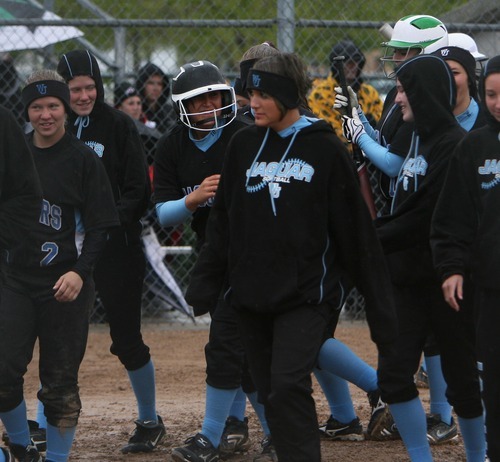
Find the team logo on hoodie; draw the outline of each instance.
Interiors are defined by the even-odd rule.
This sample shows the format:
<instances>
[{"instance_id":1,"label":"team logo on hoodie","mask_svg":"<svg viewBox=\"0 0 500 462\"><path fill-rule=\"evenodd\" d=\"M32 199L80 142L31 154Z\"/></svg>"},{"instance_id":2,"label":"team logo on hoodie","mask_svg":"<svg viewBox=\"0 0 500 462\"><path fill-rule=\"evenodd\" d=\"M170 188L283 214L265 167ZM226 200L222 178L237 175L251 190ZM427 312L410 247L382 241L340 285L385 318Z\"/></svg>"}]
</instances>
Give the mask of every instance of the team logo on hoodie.
<instances>
[{"instance_id":1,"label":"team logo on hoodie","mask_svg":"<svg viewBox=\"0 0 500 462\"><path fill-rule=\"evenodd\" d=\"M288 159L280 163L281 162L257 162L252 164L251 168L247 170L247 178L262 177L262 181L255 185L248 185L246 189L250 193L254 193L262 189L269 184L269 190L274 198L278 197L281 190L280 184L290 183L292 179L308 182L311 182L314 172L314 168L309 164L299 159Z\"/></svg>"},{"instance_id":2,"label":"team logo on hoodie","mask_svg":"<svg viewBox=\"0 0 500 462\"><path fill-rule=\"evenodd\" d=\"M96 154L101 158L103 157L104 151L105 148L103 144L93 141L86 141L85 144L86 144L95 151Z\"/></svg>"},{"instance_id":3,"label":"team logo on hoodie","mask_svg":"<svg viewBox=\"0 0 500 462\"><path fill-rule=\"evenodd\" d=\"M425 176L428 168L428 164L424 157L419 155L414 158L411 158L406 161L403 167L401 175L399 181L403 183L403 189L407 192L409 185L409 178L416 178L417 175Z\"/></svg>"},{"instance_id":4,"label":"team logo on hoodie","mask_svg":"<svg viewBox=\"0 0 500 462\"><path fill-rule=\"evenodd\" d=\"M493 179L488 182L481 182L481 189L490 189L500 184L500 161L497 159L486 159L483 165L478 168L479 175L494 175Z\"/></svg>"}]
</instances>

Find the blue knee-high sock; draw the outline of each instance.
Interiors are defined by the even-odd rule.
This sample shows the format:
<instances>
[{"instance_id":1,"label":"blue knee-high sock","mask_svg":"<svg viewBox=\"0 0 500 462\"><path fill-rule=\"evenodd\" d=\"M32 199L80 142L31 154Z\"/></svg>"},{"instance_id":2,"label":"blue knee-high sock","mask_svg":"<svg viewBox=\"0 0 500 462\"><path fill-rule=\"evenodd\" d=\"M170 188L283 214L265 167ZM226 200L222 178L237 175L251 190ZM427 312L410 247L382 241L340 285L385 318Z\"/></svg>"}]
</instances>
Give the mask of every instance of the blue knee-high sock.
<instances>
[{"instance_id":1,"label":"blue knee-high sock","mask_svg":"<svg viewBox=\"0 0 500 462\"><path fill-rule=\"evenodd\" d=\"M261 424L262 429L265 436L269 436L270 432L265 414L265 410L263 405L258 400L258 393L256 392L246 394Z\"/></svg>"},{"instance_id":2,"label":"blue knee-high sock","mask_svg":"<svg viewBox=\"0 0 500 462\"><path fill-rule=\"evenodd\" d=\"M357 417L356 416L353 405L349 388L347 381L327 371L314 368L314 374L324 393L329 405L331 415L337 420L342 423L348 423Z\"/></svg>"},{"instance_id":3,"label":"blue knee-high sock","mask_svg":"<svg viewBox=\"0 0 500 462\"><path fill-rule=\"evenodd\" d=\"M30 439L29 429L27 421L27 411L24 399L17 407L10 411L4 412L0 412L0 418L4 425L10 440L13 443L25 447L30 444L31 440Z\"/></svg>"},{"instance_id":4,"label":"blue knee-high sock","mask_svg":"<svg viewBox=\"0 0 500 462\"><path fill-rule=\"evenodd\" d=\"M466 458L467 462L483 462L485 459L486 449L486 445L484 425L484 420L482 415L475 418L466 418L458 417L459 425L466 453Z\"/></svg>"},{"instance_id":5,"label":"blue knee-high sock","mask_svg":"<svg viewBox=\"0 0 500 462\"><path fill-rule=\"evenodd\" d=\"M139 369L132 371L127 371L135 396L137 401L139 420L152 421L157 421L155 389L155 374L153 362L151 360Z\"/></svg>"},{"instance_id":6,"label":"blue knee-high sock","mask_svg":"<svg viewBox=\"0 0 500 462\"><path fill-rule=\"evenodd\" d=\"M60 428L47 424L47 448L46 459L52 462L67 462L76 431L76 427Z\"/></svg>"},{"instance_id":7,"label":"blue knee-high sock","mask_svg":"<svg viewBox=\"0 0 500 462\"><path fill-rule=\"evenodd\" d=\"M229 416L234 417L241 421L243 421L245 417L246 413L246 395L240 386L236 394L229 412Z\"/></svg>"},{"instance_id":8,"label":"blue knee-high sock","mask_svg":"<svg viewBox=\"0 0 500 462\"><path fill-rule=\"evenodd\" d=\"M449 425L451 424L452 413L452 409L447 400L445 393L446 393L447 385L442 372L441 363L441 355L435 355L433 356L425 356L425 362L429 381L430 403L430 410L432 414L440 414L442 421Z\"/></svg>"},{"instance_id":9,"label":"blue knee-high sock","mask_svg":"<svg viewBox=\"0 0 500 462\"><path fill-rule=\"evenodd\" d=\"M38 424L40 428L47 428L47 422L46 417L44 413L44 407L43 403L39 400L38 399L37 404L36 421Z\"/></svg>"},{"instance_id":10,"label":"blue knee-high sock","mask_svg":"<svg viewBox=\"0 0 500 462\"><path fill-rule=\"evenodd\" d=\"M369 392L377 389L377 375L375 370L361 359L345 345L336 339L330 337L322 346L318 358L318 365L320 369L327 371L340 377L354 384L366 392Z\"/></svg>"},{"instance_id":11,"label":"blue knee-high sock","mask_svg":"<svg viewBox=\"0 0 500 462\"><path fill-rule=\"evenodd\" d=\"M206 403L205 416L202 427L201 433L208 438L216 449L219 445L220 441L225 425L226 420L229 415L229 410L230 410L238 389L221 389L215 388L207 384L206 393Z\"/></svg>"},{"instance_id":12,"label":"blue knee-high sock","mask_svg":"<svg viewBox=\"0 0 500 462\"><path fill-rule=\"evenodd\" d=\"M427 438L427 428L425 411L419 398L415 398L409 401L389 405L390 410L408 453L412 462L429 462L433 460L429 444Z\"/></svg>"}]
</instances>

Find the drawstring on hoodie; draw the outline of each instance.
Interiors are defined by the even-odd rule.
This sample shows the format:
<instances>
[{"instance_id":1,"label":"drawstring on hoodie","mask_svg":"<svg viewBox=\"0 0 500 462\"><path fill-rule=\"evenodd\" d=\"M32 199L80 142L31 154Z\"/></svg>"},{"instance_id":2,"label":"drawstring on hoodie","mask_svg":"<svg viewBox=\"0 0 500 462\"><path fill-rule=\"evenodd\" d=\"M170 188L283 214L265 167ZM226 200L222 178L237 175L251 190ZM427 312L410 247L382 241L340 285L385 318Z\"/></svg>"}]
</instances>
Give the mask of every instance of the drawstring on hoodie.
<instances>
[{"instance_id":1,"label":"drawstring on hoodie","mask_svg":"<svg viewBox=\"0 0 500 462\"><path fill-rule=\"evenodd\" d=\"M261 145L250 167L247 171L247 177L245 185L246 191L249 193L253 193L257 192L267 185L269 189L269 193L273 212L274 216L277 216L275 203L273 193L271 187L271 183L273 183L276 177L276 173L280 171L283 164L293 144L296 137L300 131L300 129L294 132L288 146L279 162L278 166L275 171L276 172L271 179L264 179L258 184L254 186L249 186L250 177L254 167L262 152L267 142L270 131L270 128L268 127L265 135Z\"/></svg>"},{"instance_id":2,"label":"drawstring on hoodie","mask_svg":"<svg viewBox=\"0 0 500 462\"><path fill-rule=\"evenodd\" d=\"M420 137L416 132L413 132L410 147L408 153L405 160L400 169L396 183L394 194L392 201L391 208L391 215L394 211L395 205L398 188L397 186L401 180L401 175L405 170L405 166L410 157L413 157L414 161L414 166L416 166L416 159L418 154ZM414 175L414 192L418 191L418 174L415 168Z\"/></svg>"},{"instance_id":3,"label":"drawstring on hoodie","mask_svg":"<svg viewBox=\"0 0 500 462\"><path fill-rule=\"evenodd\" d=\"M83 128L87 128L89 126L90 120L89 116L85 116L78 116L75 121L74 126L78 126L76 137L79 139L81 138L81 133Z\"/></svg>"}]
</instances>

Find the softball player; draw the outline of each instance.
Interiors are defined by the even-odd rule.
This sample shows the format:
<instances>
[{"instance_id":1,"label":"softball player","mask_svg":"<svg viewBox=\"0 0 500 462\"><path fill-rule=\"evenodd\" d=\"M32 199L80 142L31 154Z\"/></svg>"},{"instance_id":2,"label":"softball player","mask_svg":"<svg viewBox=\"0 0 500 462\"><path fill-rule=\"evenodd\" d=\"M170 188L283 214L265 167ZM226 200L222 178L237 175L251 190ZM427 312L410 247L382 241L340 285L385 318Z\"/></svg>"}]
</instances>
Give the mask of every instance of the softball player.
<instances>
[{"instance_id":1,"label":"softball player","mask_svg":"<svg viewBox=\"0 0 500 462\"><path fill-rule=\"evenodd\" d=\"M88 314L94 300L93 267L106 242L108 230L118 225L118 218L106 172L93 151L65 131L66 117L70 110L69 91L66 84L54 71L39 71L28 78L28 84L22 91L25 113L34 130L27 138L32 151L44 195L39 205L39 218L32 221L29 239L4 257L2 263L3 276L0 301L0 416L8 434L10 451L17 460L41 462L42 458L35 447L31 446L23 390L23 377L31 360L35 341L39 340L40 350L39 370L41 386L38 396L44 406L47 419L47 461L64 461L68 459L81 407L78 389L78 372L85 350L88 331ZM3 458L10 462L12 456L8 450L2 449Z\"/></svg>"}]
</instances>

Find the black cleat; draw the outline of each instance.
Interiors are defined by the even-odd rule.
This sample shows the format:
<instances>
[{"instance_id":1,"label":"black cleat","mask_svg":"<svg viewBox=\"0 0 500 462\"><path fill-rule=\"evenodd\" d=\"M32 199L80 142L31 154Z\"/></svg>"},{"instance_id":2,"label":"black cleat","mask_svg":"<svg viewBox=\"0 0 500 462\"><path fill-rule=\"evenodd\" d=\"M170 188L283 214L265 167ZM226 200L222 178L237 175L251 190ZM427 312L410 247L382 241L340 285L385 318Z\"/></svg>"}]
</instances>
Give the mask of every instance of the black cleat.
<instances>
[{"instance_id":1,"label":"black cleat","mask_svg":"<svg viewBox=\"0 0 500 462\"><path fill-rule=\"evenodd\" d=\"M220 440L219 451L222 457L224 456L236 453L245 452L248 448L250 444L248 433L248 420L246 417L242 422L235 417L229 416L226 421L225 428Z\"/></svg>"},{"instance_id":2,"label":"black cleat","mask_svg":"<svg viewBox=\"0 0 500 462\"><path fill-rule=\"evenodd\" d=\"M43 462L44 459L42 457L39 453L35 446L29 445L25 447L21 445L14 444L10 444L9 447L11 452L18 462Z\"/></svg>"},{"instance_id":3,"label":"black cleat","mask_svg":"<svg viewBox=\"0 0 500 462\"><path fill-rule=\"evenodd\" d=\"M360 441L364 440L363 428L358 417L357 417L350 422L344 424L340 422L332 416L330 416L326 423L318 428L321 434L331 440L354 441Z\"/></svg>"},{"instance_id":4,"label":"black cleat","mask_svg":"<svg viewBox=\"0 0 500 462\"><path fill-rule=\"evenodd\" d=\"M122 448L121 452L125 454L130 453L149 452L153 451L161 440L162 440L166 433L165 427L160 416L157 416L157 421L153 421L135 420L136 427L127 445Z\"/></svg>"},{"instance_id":5,"label":"black cleat","mask_svg":"<svg viewBox=\"0 0 500 462\"><path fill-rule=\"evenodd\" d=\"M172 460L176 462L219 462L219 455L218 451L206 437L203 434L199 433L187 439L184 446L172 449Z\"/></svg>"}]
</instances>

